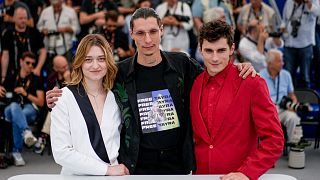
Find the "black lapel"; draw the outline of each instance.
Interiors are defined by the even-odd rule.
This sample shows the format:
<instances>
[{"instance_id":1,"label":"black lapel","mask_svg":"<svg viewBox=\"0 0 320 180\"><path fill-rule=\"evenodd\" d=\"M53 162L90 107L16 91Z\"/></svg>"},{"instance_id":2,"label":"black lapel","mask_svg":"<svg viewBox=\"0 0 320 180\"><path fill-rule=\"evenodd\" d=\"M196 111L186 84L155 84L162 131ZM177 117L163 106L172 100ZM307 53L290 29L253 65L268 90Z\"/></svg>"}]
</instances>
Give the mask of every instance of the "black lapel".
<instances>
[{"instance_id":1,"label":"black lapel","mask_svg":"<svg viewBox=\"0 0 320 180\"><path fill-rule=\"evenodd\" d=\"M78 86L68 86L69 90L70 89L74 96L79 106L83 116L86 122L87 127L91 144L93 148L96 153L100 158L102 160L107 163L111 163L110 162L105 146L100 129L99 125L92 106L83 86L81 84Z\"/></svg>"}]
</instances>

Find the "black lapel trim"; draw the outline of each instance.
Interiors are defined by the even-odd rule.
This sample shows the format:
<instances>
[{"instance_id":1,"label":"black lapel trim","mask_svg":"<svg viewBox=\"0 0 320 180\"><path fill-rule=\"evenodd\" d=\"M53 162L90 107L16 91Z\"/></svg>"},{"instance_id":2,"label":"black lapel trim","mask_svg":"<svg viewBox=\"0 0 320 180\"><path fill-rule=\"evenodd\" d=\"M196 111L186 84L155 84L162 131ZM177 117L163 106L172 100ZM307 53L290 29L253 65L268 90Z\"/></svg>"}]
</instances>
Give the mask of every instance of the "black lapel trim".
<instances>
[{"instance_id":1,"label":"black lapel trim","mask_svg":"<svg viewBox=\"0 0 320 180\"><path fill-rule=\"evenodd\" d=\"M83 116L86 122L87 127L91 144L93 148L96 153L100 158L102 160L107 163L111 163L110 162L105 146L102 136L100 128L96 117L92 106L83 86L81 84L77 86L73 85L74 86L68 86L69 90L70 89L74 96L79 106Z\"/></svg>"}]
</instances>

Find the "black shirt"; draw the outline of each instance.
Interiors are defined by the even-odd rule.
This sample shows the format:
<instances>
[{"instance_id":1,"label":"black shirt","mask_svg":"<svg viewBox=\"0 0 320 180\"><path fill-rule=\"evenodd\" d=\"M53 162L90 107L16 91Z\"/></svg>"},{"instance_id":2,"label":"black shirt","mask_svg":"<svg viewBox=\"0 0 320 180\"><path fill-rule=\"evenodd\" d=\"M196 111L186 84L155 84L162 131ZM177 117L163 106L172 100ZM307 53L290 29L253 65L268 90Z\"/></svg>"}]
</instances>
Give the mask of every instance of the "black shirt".
<instances>
[{"instance_id":1,"label":"black shirt","mask_svg":"<svg viewBox=\"0 0 320 180\"><path fill-rule=\"evenodd\" d=\"M14 89L17 87L23 87L26 91L28 94L32 94L33 96L37 96L36 91L38 90L42 90L43 92L43 82L41 78L32 74L29 75L24 78L21 78L20 75L15 74L10 76L9 76L5 79L4 84L5 89L6 87L7 92L13 92L13 101L22 104L27 104L32 102L26 97L18 94L16 94L14 93Z\"/></svg>"},{"instance_id":2,"label":"black shirt","mask_svg":"<svg viewBox=\"0 0 320 180\"><path fill-rule=\"evenodd\" d=\"M151 67L147 67L140 65L136 63L136 86L137 94L141 93L152 92L159 90L168 89L165 83L164 78L165 65L166 61L162 60L158 65ZM141 115L140 117L140 132L141 138L140 145L142 148L153 149L158 149L156 150L165 149L176 148L179 138L179 128L175 128L171 129L148 133L143 133L141 123Z\"/></svg>"},{"instance_id":3,"label":"black shirt","mask_svg":"<svg viewBox=\"0 0 320 180\"><path fill-rule=\"evenodd\" d=\"M122 32L120 28L116 29L114 33L107 32L106 29L103 34L106 39L110 45L113 50L118 49L116 48L121 48L125 51L128 51L129 49L128 35ZM120 58L120 60L123 60L127 58L128 57L122 57L124 58Z\"/></svg>"},{"instance_id":4,"label":"black shirt","mask_svg":"<svg viewBox=\"0 0 320 180\"><path fill-rule=\"evenodd\" d=\"M100 4L96 5L94 1L92 0L83 0L81 7L80 12L84 12L88 14L88 15L105 10L108 11L112 10L117 11L117 6L110 0L105 0ZM80 36L81 38L88 34L88 29L94 25L94 21L88 24L85 24L81 25L81 34Z\"/></svg>"},{"instance_id":5,"label":"black shirt","mask_svg":"<svg viewBox=\"0 0 320 180\"><path fill-rule=\"evenodd\" d=\"M1 41L2 49L4 50L8 50L9 52L9 63L7 73L14 74L20 68L20 64L19 61L23 53L27 51L31 51L32 52L36 55L38 55L40 49L44 48L43 38L39 31L37 29L33 28L27 28L25 32L17 32L13 29L6 31Z\"/></svg>"}]
</instances>

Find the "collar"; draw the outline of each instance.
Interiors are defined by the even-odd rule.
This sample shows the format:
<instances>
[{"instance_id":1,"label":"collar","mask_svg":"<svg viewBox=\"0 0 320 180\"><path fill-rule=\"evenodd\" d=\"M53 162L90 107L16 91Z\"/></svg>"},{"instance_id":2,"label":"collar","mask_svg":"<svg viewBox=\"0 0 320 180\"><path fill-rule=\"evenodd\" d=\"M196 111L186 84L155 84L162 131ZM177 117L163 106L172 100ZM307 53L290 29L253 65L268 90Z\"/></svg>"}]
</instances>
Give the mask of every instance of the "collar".
<instances>
[{"instance_id":1,"label":"collar","mask_svg":"<svg viewBox=\"0 0 320 180\"><path fill-rule=\"evenodd\" d=\"M217 82L219 86L223 86L222 85L228 74L230 68L232 64L230 61L227 66L220 72L216 75L214 76L210 76L207 71L206 69L204 72L204 84L206 84L210 82L215 81Z\"/></svg>"},{"instance_id":2,"label":"collar","mask_svg":"<svg viewBox=\"0 0 320 180\"><path fill-rule=\"evenodd\" d=\"M170 54L167 53L160 50L161 56L162 57L162 61L166 61L166 65L165 70L166 72L170 70L176 71L177 72L176 68L172 62L170 56L169 58ZM134 74L135 70L135 63L137 63L138 51L133 57L131 62L129 66L129 71L128 69L127 77L128 77Z\"/></svg>"},{"instance_id":3,"label":"collar","mask_svg":"<svg viewBox=\"0 0 320 180\"><path fill-rule=\"evenodd\" d=\"M280 71L277 76L276 75L274 79L273 79L270 73L269 72L268 68L266 68L266 74L268 77L269 78L272 80L273 80L277 78L278 78L280 74L282 72L282 68Z\"/></svg>"}]
</instances>

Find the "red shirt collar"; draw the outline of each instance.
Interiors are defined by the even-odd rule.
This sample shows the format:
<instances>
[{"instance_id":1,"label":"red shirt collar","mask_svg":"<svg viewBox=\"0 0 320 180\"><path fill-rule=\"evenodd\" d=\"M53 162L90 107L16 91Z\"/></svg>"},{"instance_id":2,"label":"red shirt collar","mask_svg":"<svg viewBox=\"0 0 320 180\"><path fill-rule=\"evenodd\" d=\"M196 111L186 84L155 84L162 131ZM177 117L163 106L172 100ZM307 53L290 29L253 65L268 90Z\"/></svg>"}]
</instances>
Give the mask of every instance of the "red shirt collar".
<instances>
[{"instance_id":1,"label":"red shirt collar","mask_svg":"<svg viewBox=\"0 0 320 180\"><path fill-rule=\"evenodd\" d=\"M206 84L210 81L216 81L219 85L220 86L222 85L225 79L232 64L230 61L227 66L220 72L217 75L213 76L209 75L209 72L208 74L207 69L205 69L204 74L204 79L203 83Z\"/></svg>"}]
</instances>

